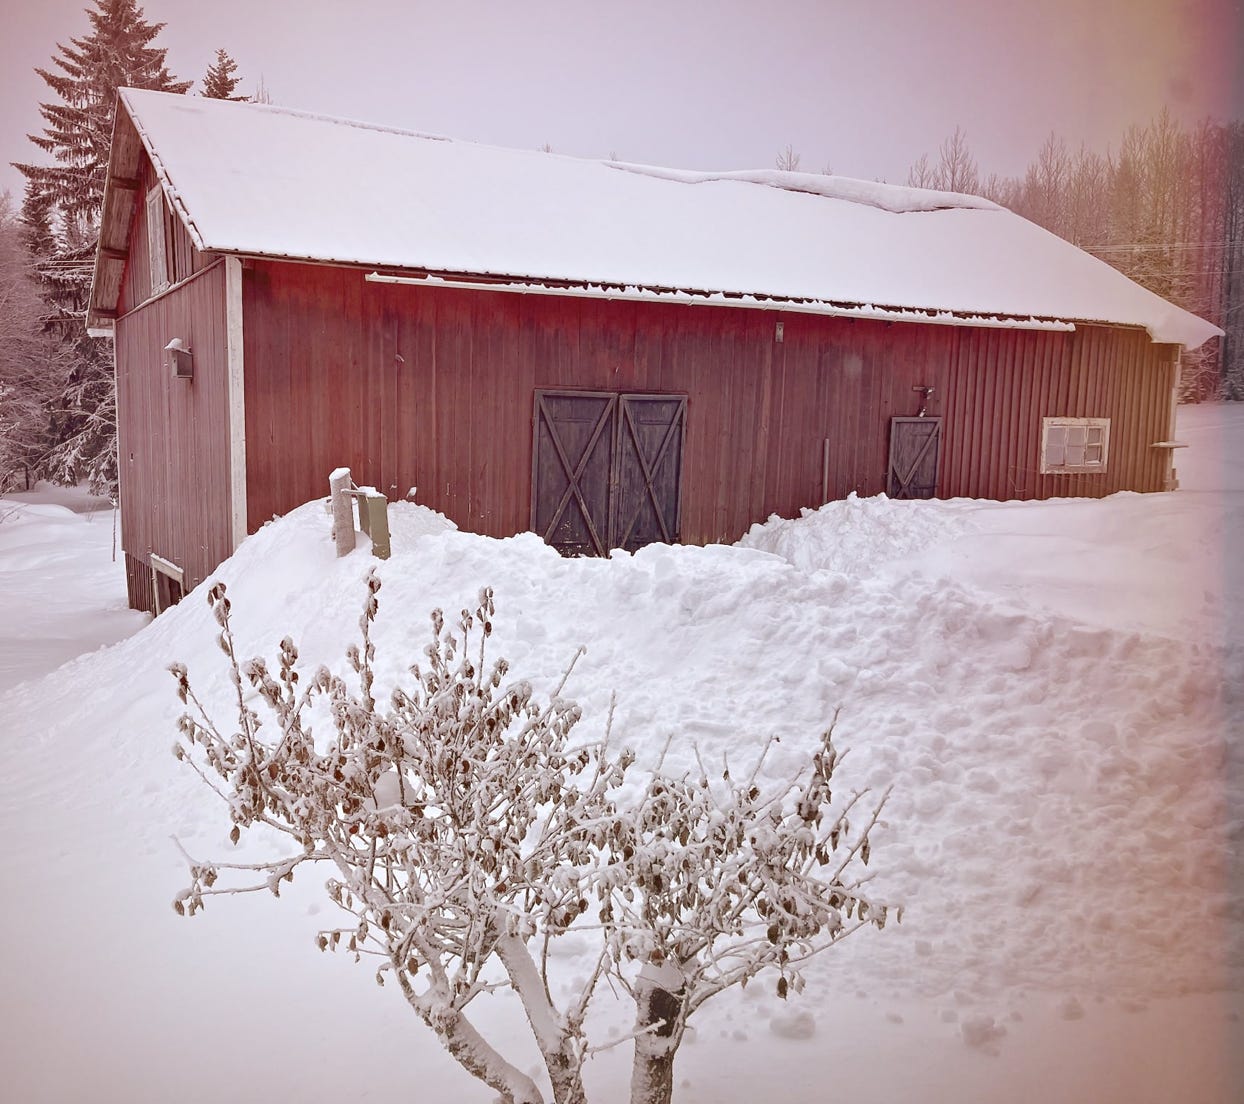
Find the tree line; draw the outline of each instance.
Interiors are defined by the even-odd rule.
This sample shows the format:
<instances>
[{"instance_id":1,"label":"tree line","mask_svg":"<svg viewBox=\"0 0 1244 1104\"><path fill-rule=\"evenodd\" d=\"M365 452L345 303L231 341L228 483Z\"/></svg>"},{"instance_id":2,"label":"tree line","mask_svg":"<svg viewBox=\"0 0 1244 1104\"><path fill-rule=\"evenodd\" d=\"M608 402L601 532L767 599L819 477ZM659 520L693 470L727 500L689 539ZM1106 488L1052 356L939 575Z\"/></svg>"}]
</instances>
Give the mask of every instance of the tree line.
<instances>
[{"instance_id":1,"label":"tree line","mask_svg":"<svg viewBox=\"0 0 1244 1104\"><path fill-rule=\"evenodd\" d=\"M1057 134L1050 134L1022 176L981 176L961 128L942 143L936 164L925 154L912 165L907 184L977 194L1001 204L1097 257L1156 294L1220 326L1226 334L1183 356L1180 397L1188 401L1211 398L1244 399L1244 122L1217 123L1208 119L1188 128L1164 110L1147 125L1130 127L1116 150L1102 154L1082 146L1073 151Z\"/></svg>"},{"instance_id":2,"label":"tree line","mask_svg":"<svg viewBox=\"0 0 1244 1104\"><path fill-rule=\"evenodd\" d=\"M115 494L117 483L115 384L110 343L87 335L84 327L109 154L117 89L131 87L187 94L195 82L175 78L166 67L166 50L153 43L166 24L148 22L135 0L96 0L86 11L90 32L59 45L49 67L35 69L53 94L39 106L45 128L30 139L51 162L16 164L27 182L19 211L7 195L0 197L0 490L45 478L66 484L86 480L95 493ZM221 48L202 79L200 96L241 101L237 63Z\"/></svg>"}]
</instances>

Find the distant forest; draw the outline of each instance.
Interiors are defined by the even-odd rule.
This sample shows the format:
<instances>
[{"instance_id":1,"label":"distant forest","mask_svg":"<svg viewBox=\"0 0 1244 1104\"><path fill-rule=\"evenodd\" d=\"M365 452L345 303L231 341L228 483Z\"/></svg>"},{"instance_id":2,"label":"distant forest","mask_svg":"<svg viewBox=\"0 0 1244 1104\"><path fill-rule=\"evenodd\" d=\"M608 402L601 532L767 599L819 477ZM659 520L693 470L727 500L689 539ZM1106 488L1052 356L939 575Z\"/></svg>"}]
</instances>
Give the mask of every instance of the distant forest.
<instances>
[{"instance_id":1,"label":"distant forest","mask_svg":"<svg viewBox=\"0 0 1244 1104\"><path fill-rule=\"evenodd\" d=\"M1101 154L1082 147L1072 152L1061 137L1051 133L1022 177L981 176L961 129L942 143L936 163L925 154L912 165L908 178L909 185L980 194L1008 208L1105 261L1150 290L1221 327L1226 334L1183 356L1180 397L1187 402L1217 398L1244 400L1244 121L1223 124L1207 121L1187 129L1165 111L1146 126L1129 128L1117 150ZM789 146L778 161L791 156Z\"/></svg>"}]
</instances>

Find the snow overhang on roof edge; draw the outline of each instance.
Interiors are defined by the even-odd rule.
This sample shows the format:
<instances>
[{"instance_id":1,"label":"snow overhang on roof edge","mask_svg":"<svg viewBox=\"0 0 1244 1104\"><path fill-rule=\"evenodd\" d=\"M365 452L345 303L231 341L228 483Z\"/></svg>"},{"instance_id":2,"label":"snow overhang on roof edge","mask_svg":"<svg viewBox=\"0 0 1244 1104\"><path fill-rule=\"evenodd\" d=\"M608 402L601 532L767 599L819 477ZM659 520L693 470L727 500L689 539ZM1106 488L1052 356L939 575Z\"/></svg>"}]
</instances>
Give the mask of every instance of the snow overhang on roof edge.
<instances>
[{"instance_id":1,"label":"snow overhang on roof edge","mask_svg":"<svg viewBox=\"0 0 1244 1104\"><path fill-rule=\"evenodd\" d=\"M686 305L701 305L814 314L828 316L943 325L1071 332L1077 328L1074 322L1051 318L996 316L962 313L934 308L916 308L791 299L714 291L699 291L585 283L552 282L548 283L502 279L451 278L432 274L416 276L373 272L365 274L364 281L374 283L614 300L631 300Z\"/></svg>"}]
</instances>

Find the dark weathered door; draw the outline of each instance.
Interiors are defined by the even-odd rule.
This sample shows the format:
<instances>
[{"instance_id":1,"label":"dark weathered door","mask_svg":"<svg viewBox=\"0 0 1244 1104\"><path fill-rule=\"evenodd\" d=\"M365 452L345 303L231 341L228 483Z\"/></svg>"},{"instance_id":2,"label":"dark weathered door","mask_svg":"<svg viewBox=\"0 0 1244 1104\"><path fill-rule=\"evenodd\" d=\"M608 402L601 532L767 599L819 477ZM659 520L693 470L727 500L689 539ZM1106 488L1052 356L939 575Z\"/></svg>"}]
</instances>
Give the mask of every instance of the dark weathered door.
<instances>
[{"instance_id":1,"label":"dark weathered door","mask_svg":"<svg viewBox=\"0 0 1244 1104\"><path fill-rule=\"evenodd\" d=\"M680 533L680 496L686 396L537 391L535 396L532 488L532 528L565 555L606 555L612 547L633 550L655 541L676 542Z\"/></svg>"},{"instance_id":2,"label":"dark weathered door","mask_svg":"<svg viewBox=\"0 0 1244 1104\"><path fill-rule=\"evenodd\" d=\"M536 391L534 419L532 524L545 541L567 555L606 555L609 549L611 500L610 485L616 441L618 395L611 393L565 393Z\"/></svg>"},{"instance_id":3,"label":"dark weathered door","mask_svg":"<svg viewBox=\"0 0 1244 1104\"><path fill-rule=\"evenodd\" d=\"M615 469L615 504L611 546L633 550L653 542L674 543L679 539L681 466L686 404L685 396L653 395L624 395L620 397Z\"/></svg>"},{"instance_id":4,"label":"dark weathered door","mask_svg":"<svg viewBox=\"0 0 1244 1104\"><path fill-rule=\"evenodd\" d=\"M935 417L893 417L891 423L887 493L892 499L928 499L936 496L942 419Z\"/></svg>"}]
</instances>

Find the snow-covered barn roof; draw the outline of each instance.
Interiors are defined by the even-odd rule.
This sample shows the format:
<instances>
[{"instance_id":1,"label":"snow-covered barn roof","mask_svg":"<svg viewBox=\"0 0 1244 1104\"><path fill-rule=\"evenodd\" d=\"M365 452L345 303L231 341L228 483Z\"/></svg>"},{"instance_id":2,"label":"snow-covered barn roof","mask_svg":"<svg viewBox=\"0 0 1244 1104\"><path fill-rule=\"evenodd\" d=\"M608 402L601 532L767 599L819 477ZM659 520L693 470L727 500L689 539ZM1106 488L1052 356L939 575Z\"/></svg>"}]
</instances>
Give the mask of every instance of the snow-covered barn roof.
<instances>
[{"instance_id":1,"label":"snow-covered barn roof","mask_svg":"<svg viewBox=\"0 0 1244 1104\"><path fill-rule=\"evenodd\" d=\"M197 246L204 251L357 265L392 274L403 271L512 281L529 289L641 295L933 321L1036 327L1088 321L1145 327L1155 341L1197 346L1221 331L1148 291L1090 255L1003 208L980 198L819 175L770 171L719 173L690 172L491 147L268 106L133 90L122 91L91 311L93 324L106 320L116 307L132 184L139 142L151 158L169 199Z\"/></svg>"}]
</instances>

